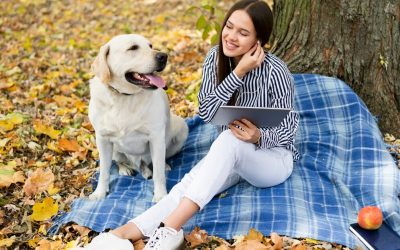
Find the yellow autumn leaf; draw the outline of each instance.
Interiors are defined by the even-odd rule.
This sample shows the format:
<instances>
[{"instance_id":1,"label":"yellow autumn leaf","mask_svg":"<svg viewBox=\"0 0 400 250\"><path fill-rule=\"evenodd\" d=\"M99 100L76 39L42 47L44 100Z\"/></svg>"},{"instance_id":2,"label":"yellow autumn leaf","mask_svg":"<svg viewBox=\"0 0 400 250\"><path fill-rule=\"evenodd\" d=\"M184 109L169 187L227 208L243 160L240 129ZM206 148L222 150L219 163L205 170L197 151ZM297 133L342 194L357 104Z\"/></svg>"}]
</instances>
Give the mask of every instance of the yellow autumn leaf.
<instances>
[{"instance_id":1,"label":"yellow autumn leaf","mask_svg":"<svg viewBox=\"0 0 400 250\"><path fill-rule=\"evenodd\" d=\"M54 200L50 197L46 197L43 201L42 203L35 203L32 208L33 212L31 215L31 219L35 221L43 221L48 220L53 216L57 214L58 210L58 205L56 201L54 204Z\"/></svg>"},{"instance_id":2,"label":"yellow autumn leaf","mask_svg":"<svg viewBox=\"0 0 400 250\"><path fill-rule=\"evenodd\" d=\"M19 182L24 182L25 178L24 173L21 171L15 171L13 166L11 165L7 165L3 166L0 166L0 188L7 187L9 187L11 184Z\"/></svg>"},{"instance_id":3,"label":"yellow autumn leaf","mask_svg":"<svg viewBox=\"0 0 400 250\"><path fill-rule=\"evenodd\" d=\"M48 191L49 195L53 195L58 193L60 190L60 189L56 187L55 188L53 183L52 182L47 189L47 193Z\"/></svg>"},{"instance_id":4,"label":"yellow autumn leaf","mask_svg":"<svg viewBox=\"0 0 400 250\"><path fill-rule=\"evenodd\" d=\"M64 107L72 104L73 102L74 104L74 100L73 98L61 95L55 95L53 98L55 102L56 102L59 107Z\"/></svg>"},{"instance_id":5,"label":"yellow autumn leaf","mask_svg":"<svg viewBox=\"0 0 400 250\"><path fill-rule=\"evenodd\" d=\"M33 248L37 248L36 247L39 241L39 239L36 235L35 237L29 240L28 243L29 247Z\"/></svg>"},{"instance_id":6,"label":"yellow autumn leaf","mask_svg":"<svg viewBox=\"0 0 400 250\"><path fill-rule=\"evenodd\" d=\"M66 250L74 248L77 246L77 240L74 240L70 241L66 244L65 249Z\"/></svg>"},{"instance_id":7,"label":"yellow autumn leaf","mask_svg":"<svg viewBox=\"0 0 400 250\"><path fill-rule=\"evenodd\" d=\"M11 113L6 116L6 117L9 121L16 125L19 124L23 123L25 119L25 115L24 115L20 113Z\"/></svg>"},{"instance_id":8,"label":"yellow autumn leaf","mask_svg":"<svg viewBox=\"0 0 400 250\"><path fill-rule=\"evenodd\" d=\"M49 141L47 144L47 148L55 152L60 153L63 151L61 150L60 150L56 144L57 143L53 141Z\"/></svg>"},{"instance_id":9,"label":"yellow autumn leaf","mask_svg":"<svg viewBox=\"0 0 400 250\"><path fill-rule=\"evenodd\" d=\"M74 103L75 108L77 108L79 112L83 112L87 110L88 106L85 102L79 100L75 100L77 101Z\"/></svg>"},{"instance_id":10,"label":"yellow autumn leaf","mask_svg":"<svg viewBox=\"0 0 400 250\"><path fill-rule=\"evenodd\" d=\"M264 235L253 228L252 227L249 231L248 235L246 237L245 235L245 240L256 240L260 242L263 240Z\"/></svg>"},{"instance_id":11,"label":"yellow autumn leaf","mask_svg":"<svg viewBox=\"0 0 400 250\"><path fill-rule=\"evenodd\" d=\"M13 124L7 120L0 120L0 129L4 131L9 131L13 129L14 128L14 124Z\"/></svg>"},{"instance_id":12,"label":"yellow autumn leaf","mask_svg":"<svg viewBox=\"0 0 400 250\"><path fill-rule=\"evenodd\" d=\"M23 115L19 113L11 113L6 116L0 119L0 129L4 131L8 131L13 129L15 125L21 124L24 120L24 115Z\"/></svg>"},{"instance_id":13,"label":"yellow autumn leaf","mask_svg":"<svg viewBox=\"0 0 400 250\"><path fill-rule=\"evenodd\" d=\"M55 113L60 116L62 116L66 114L71 114L76 113L77 110L74 108L75 109L65 108L59 108L55 110Z\"/></svg>"},{"instance_id":14,"label":"yellow autumn leaf","mask_svg":"<svg viewBox=\"0 0 400 250\"><path fill-rule=\"evenodd\" d=\"M157 15L159 16L155 17L155 22L159 24L163 24L165 21L165 16L163 15Z\"/></svg>"},{"instance_id":15,"label":"yellow autumn leaf","mask_svg":"<svg viewBox=\"0 0 400 250\"><path fill-rule=\"evenodd\" d=\"M38 233L40 233L44 235L47 235L47 231L46 224L42 224L42 226L41 224L38 230Z\"/></svg>"},{"instance_id":16,"label":"yellow autumn leaf","mask_svg":"<svg viewBox=\"0 0 400 250\"><path fill-rule=\"evenodd\" d=\"M307 243L315 244L319 244L320 242L320 241L310 238L306 238L303 240Z\"/></svg>"},{"instance_id":17,"label":"yellow autumn leaf","mask_svg":"<svg viewBox=\"0 0 400 250\"><path fill-rule=\"evenodd\" d=\"M7 238L3 239L0 240L0 247L10 247L14 242L16 238L16 236L12 236L11 238Z\"/></svg>"},{"instance_id":18,"label":"yellow autumn leaf","mask_svg":"<svg viewBox=\"0 0 400 250\"><path fill-rule=\"evenodd\" d=\"M61 132L60 130L55 130L52 126L44 124L41 120L36 119L36 120L33 121L33 127L36 133L40 134L44 134L49 136L49 137L53 139L57 139Z\"/></svg>"},{"instance_id":19,"label":"yellow autumn leaf","mask_svg":"<svg viewBox=\"0 0 400 250\"><path fill-rule=\"evenodd\" d=\"M31 87L29 91L29 97L34 98L38 97L40 95L38 94L45 96L43 95L47 95L50 90L50 83L44 83L46 84L36 85Z\"/></svg>"}]
</instances>

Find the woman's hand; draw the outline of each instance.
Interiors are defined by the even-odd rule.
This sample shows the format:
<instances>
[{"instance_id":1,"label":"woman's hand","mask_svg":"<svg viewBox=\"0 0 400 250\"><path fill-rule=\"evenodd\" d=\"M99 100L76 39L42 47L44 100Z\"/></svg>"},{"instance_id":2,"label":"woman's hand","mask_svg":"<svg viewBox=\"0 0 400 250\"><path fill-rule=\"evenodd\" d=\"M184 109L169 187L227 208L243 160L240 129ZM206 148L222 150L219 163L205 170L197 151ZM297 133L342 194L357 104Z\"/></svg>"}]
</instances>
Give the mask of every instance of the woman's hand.
<instances>
[{"instance_id":1,"label":"woman's hand","mask_svg":"<svg viewBox=\"0 0 400 250\"><path fill-rule=\"evenodd\" d=\"M261 137L261 133L259 129L253 124L249 121L245 119L240 119L242 120L236 120L232 122L232 123L228 125L229 128L236 137L241 140L246 142L253 143L257 143Z\"/></svg>"},{"instance_id":2,"label":"woman's hand","mask_svg":"<svg viewBox=\"0 0 400 250\"><path fill-rule=\"evenodd\" d=\"M259 67L262 63L264 59L265 56L264 51L259 42L258 40L257 42L249 51L244 54L237 65L234 70L235 74L240 78L244 78L242 77L248 72L255 68Z\"/></svg>"}]
</instances>

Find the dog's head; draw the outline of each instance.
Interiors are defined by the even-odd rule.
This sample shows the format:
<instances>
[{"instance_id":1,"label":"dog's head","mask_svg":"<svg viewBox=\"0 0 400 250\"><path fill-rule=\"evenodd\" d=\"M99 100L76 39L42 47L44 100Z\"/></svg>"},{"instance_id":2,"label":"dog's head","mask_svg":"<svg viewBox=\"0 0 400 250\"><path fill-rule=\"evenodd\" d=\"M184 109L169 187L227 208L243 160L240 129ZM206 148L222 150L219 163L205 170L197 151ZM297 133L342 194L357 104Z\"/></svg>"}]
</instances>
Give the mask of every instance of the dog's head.
<instances>
[{"instance_id":1,"label":"dog's head","mask_svg":"<svg viewBox=\"0 0 400 250\"><path fill-rule=\"evenodd\" d=\"M153 89L162 88L166 89L166 85L162 78L153 73L162 71L165 67L167 62L167 54L154 50L150 42L142 36L133 34L127 35L120 35L113 38L107 43L101 47L99 52L92 66L93 73L105 84L112 85L112 87L122 92L133 94L138 92L143 89Z\"/></svg>"}]
</instances>

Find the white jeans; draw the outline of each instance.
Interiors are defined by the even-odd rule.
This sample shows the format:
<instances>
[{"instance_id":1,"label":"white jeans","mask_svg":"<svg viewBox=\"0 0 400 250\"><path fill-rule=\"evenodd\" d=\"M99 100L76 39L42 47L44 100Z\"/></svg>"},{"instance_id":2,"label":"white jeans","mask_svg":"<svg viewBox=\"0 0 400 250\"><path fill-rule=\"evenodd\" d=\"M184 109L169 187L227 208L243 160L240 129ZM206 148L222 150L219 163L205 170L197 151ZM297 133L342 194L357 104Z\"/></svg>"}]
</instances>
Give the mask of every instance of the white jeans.
<instances>
[{"instance_id":1,"label":"white jeans","mask_svg":"<svg viewBox=\"0 0 400 250\"><path fill-rule=\"evenodd\" d=\"M287 179L291 174L293 169L293 159L292 152L284 148L279 147L268 149L256 149L255 145L250 143L244 142L236 138L230 130L224 130L213 143L208 153L190 172L186 174L182 180L173 187L166 197L137 217L129 221L135 223L144 236L149 236L168 215L176 208L183 197L186 197L194 202L202 209L215 195L236 184L242 178L251 184L257 187L270 187L281 183Z\"/></svg>"}]
</instances>

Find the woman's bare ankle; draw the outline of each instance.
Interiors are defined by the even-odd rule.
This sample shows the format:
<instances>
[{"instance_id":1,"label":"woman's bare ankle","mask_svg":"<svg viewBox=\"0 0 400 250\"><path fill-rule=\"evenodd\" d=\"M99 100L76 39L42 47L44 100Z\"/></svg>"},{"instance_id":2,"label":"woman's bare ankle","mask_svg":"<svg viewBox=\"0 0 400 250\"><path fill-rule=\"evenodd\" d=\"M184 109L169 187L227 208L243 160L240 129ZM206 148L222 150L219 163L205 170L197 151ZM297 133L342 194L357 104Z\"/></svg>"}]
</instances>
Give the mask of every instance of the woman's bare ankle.
<instances>
[{"instance_id":1,"label":"woman's bare ankle","mask_svg":"<svg viewBox=\"0 0 400 250\"><path fill-rule=\"evenodd\" d=\"M136 241L143 238L143 235L139 229L134 223L128 222L128 223L116 229L111 231L114 235L123 239L128 239L132 241Z\"/></svg>"}]
</instances>

